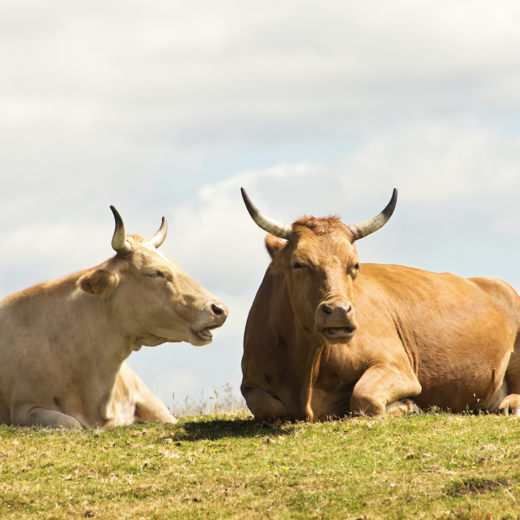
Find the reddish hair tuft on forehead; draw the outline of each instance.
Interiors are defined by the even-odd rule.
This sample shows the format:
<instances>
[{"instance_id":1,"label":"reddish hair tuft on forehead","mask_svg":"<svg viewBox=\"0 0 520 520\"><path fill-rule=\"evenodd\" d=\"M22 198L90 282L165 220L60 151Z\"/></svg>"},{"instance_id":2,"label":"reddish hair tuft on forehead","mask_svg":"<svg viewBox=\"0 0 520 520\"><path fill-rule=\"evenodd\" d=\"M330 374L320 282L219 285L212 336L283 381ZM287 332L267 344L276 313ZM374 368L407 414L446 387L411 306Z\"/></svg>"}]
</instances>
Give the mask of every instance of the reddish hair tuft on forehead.
<instances>
[{"instance_id":1,"label":"reddish hair tuft on forehead","mask_svg":"<svg viewBox=\"0 0 520 520\"><path fill-rule=\"evenodd\" d=\"M323 235L328 233L335 229L340 229L345 231L346 226L341 221L340 217L337 216L321 217L308 216L304 215L294 222L292 225L293 230L304 227L313 231L317 235Z\"/></svg>"}]
</instances>

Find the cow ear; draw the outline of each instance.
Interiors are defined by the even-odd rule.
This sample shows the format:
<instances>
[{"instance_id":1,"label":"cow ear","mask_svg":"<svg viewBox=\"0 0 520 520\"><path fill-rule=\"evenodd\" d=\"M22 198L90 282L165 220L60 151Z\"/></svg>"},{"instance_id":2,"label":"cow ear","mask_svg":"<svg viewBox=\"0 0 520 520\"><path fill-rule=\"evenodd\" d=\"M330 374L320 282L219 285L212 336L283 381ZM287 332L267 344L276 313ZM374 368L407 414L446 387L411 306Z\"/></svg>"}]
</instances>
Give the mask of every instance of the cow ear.
<instances>
[{"instance_id":1,"label":"cow ear","mask_svg":"<svg viewBox=\"0 0 520 520\"><path fill-rule=\"evenodd\" d=\"M287 246L287 242L281 239L270 234L268 234L265 239L266 248L270 256L274 261L274 255L280 251Z\"/></svg>"},{"instance_id":2,"label":"cow ear","mask_svg":"<svg viewBox=\"0 0 520 520\"><path fill-rule=\"evenodd\" d=\"M119 283L119 276L115 273L106 269L97 269L86 274L81 277L78 282L81 289L89 294L102 296L106 297L110 296Z\"/></svg>"}]
</instances>

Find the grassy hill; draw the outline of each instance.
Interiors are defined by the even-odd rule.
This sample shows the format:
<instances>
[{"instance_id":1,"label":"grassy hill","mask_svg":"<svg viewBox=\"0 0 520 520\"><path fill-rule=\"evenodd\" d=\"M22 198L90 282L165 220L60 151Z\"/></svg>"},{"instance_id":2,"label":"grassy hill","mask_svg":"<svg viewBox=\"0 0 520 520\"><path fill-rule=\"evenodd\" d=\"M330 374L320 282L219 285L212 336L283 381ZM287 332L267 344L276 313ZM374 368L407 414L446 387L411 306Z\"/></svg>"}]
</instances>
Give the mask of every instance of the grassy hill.
<instances>
[{"instance_id":1,"label":"grassy hill","mask_svg":"<svg viewBox=\"0 0 520 520\"><path fill-rule=\"evenodd\" d=\"M257 424L246 414L185 417L176 425L147 424L103 430L72 432L0 427L0 518L365 518L400 518L491 519L520 517L520 419L492 415L460 416L445 414L428 414L389 419L363 417L321 424L300 423Z\"/></svg>"}]
</instances>

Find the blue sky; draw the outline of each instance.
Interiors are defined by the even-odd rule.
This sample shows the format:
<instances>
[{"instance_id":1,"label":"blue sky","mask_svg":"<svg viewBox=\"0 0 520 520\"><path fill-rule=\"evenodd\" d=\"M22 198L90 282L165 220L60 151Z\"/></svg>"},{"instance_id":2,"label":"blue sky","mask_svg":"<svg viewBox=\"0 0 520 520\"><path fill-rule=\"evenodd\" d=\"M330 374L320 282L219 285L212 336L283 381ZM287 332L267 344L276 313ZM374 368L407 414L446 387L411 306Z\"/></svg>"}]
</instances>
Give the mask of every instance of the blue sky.
<instances>
[{"instance_id":1,"label":"blue sky","mask_svg":"<svg viewBox=\"0 0 520 520\"><path fill-rule=\"evenodd\" d=\"M520 59L520 6L514 1L485 2L472 0L331 2L289 1L242 2L88 1L0 1L0 227L5 247L0 259L0 295L5 294L97 264L111 255L112 203L122 213L128 232L152 236L164 214L171 224L163 250L179 262L187 272L228 304L231 317L210 346L198 348L178 343L143 349L129 358L129 364L161 398L196 396L229 382L239 389L241 341L248 310L269 261L263 246L264 233L256 227L243 207L238 187L245 186L254 202L275 220L291 222L303 213L339 214L347 224L368 219L385 207L395 186L400 190L397 210L386 228L357 244L363 262L399 263L436 271L449 271L465 276L488 275L501 277L520 290Z\"/></svg>"}]
</instances>

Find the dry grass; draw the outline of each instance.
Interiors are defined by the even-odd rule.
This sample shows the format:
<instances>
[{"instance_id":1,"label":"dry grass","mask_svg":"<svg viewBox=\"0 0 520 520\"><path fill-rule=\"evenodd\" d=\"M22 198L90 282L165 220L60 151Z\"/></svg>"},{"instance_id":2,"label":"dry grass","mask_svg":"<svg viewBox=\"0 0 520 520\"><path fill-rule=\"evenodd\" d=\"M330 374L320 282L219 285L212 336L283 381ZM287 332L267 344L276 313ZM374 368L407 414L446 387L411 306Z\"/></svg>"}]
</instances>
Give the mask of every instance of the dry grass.
<instances>
[{"instance_id":1,"label":"dry grass","mask_svg":"<svg viewBox=\"0 0 520 520\"><path fill-rule=\"evenodd\" d=\"M186 417L176 425L149 424L94 431L72 432L0 427L0 513L3 518L333 518L413 518L478 519L518 518L520 514L520 423L518 419L495 416L454 416L446 414L428 414L398 418L357 418L321 424L300 423L256 424L248 414Z\"/></svg>"},{"instance_id":2,"label":"dry grass","mask_svg":"<svg viewBox=\"0 0 520 520\"><path fill-rule=\"evenodd\" d=\"M173 406L170 411L176 416L214 415L234 413L247 413L248 409L244 397L236 395L231 384L229 383L219 388L213 387L213 392L207 397L202 390L198 400L188 396L182 403L176 402L174 398Z\"/></svg>"}]
</instances>

